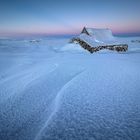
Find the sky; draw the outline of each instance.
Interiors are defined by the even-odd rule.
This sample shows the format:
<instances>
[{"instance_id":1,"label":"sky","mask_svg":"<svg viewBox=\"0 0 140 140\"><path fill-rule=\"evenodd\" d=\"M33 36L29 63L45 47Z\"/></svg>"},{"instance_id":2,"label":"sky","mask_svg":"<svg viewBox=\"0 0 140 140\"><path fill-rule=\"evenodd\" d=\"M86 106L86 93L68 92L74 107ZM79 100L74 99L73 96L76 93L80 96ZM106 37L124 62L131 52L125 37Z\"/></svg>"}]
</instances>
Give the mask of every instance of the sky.
<instances>
[{"instance_id":1,"label":"sky","mask_svg":"<svg viewBox=\"0 0 140 140\"><path fill-rule=\"evenodd\" d=\"M0 35L3 34L47 34L51 35L60 34L77 34L81 31L84 26L88 27L99 28L108 28L112 29L113 33L118 34L123 34L140 33L140 0L0 0Z\"/></svg>"}]
</instances>

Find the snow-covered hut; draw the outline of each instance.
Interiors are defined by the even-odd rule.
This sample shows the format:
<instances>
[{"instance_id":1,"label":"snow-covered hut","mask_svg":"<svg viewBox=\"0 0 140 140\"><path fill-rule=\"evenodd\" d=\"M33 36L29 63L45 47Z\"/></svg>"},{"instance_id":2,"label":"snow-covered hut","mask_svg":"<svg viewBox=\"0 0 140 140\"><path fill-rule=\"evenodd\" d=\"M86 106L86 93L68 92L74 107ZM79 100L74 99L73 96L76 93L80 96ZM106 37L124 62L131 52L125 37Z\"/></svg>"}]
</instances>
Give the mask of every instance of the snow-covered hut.
<instances>
[{"instance_id":1,"label":"snow-covered hut","mask_svg":"<svg viewBox=\"0 0 140 140\"><path fill-rule=\"evenodd\" d=\"M86 49L92 53L103 49L115 50L119 52L120 51L127 51L128 49L128 45L126 44L121 44L113 35L111 30L109 29L102 29L92 28L88 28L84 27L82 31L78 37L72 39L71 42L75 43L79 43L84 49Z\"/></svg>"}]
</instances>

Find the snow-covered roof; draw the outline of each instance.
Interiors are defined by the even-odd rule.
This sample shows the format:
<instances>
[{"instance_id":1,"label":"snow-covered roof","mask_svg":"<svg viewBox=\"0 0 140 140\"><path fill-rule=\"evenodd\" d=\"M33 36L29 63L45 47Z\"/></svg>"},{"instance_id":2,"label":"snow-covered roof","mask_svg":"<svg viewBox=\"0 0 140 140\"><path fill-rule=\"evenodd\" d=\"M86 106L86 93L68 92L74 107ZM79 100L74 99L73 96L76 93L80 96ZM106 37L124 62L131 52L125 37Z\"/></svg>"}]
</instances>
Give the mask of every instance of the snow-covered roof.
<instances>
[{"instance_id":1,"label":"snow-covered roof","mask_svg":"<svg viewBox=\"0 0 140 140\"><path fill-rule=\"evenodd\" d=\"M99 40L95 38L92 37L94 36L90 36L84 33L82 33L77 37L84 41L92 47L103 46L110 45L119 44L121 43L117 40L116 39L112 40Z\"/></svg>"},{"instance_id":2,"label":"snow-covered roof","mask_svg":"<svg viewBox=\"0 0 140 140\"><path fill-rule=\"evenodd\" d=\"M88 28L84 27L81 33L78 37L79 38L84 41L88 44L93 47L101 46L112 45L116 45L121 44L120 40L119 40L115 37L113 35L111 30L107 28L103 29L93 28Z\"/></svg>"},{"instance_id":3,"label":"snow-covered roof","mask_svg":"<svg viewBox=\"0 0 140 140\"><path fill-rule=\"evenodd\" d=\"M96 39L94 40L105 41L111 41L115 40L114 36L112 35L112 31L109 29L108 28L104 29L91 28L87 28L85 26L81 33L86 33L88 35L92 36L92 38Z\"/></svg>"}]
</instances>

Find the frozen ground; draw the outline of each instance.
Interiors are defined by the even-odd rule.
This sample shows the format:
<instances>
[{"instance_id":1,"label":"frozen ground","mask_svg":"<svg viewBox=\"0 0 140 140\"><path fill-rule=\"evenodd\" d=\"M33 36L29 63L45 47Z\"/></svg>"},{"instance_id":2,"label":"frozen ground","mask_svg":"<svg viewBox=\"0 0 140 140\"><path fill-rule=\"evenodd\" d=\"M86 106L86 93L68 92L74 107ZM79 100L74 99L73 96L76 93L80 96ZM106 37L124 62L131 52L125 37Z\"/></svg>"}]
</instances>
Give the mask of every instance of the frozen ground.
<instances>
[{"instance_id":1,"label":"frozen ground","mask_svg":"<svg viewBox=\"0 0 140 140\"><path fill-rule=\"evenodd\" d=\"M31 41L30 43L29 39L0 39L0 140L139 140L140 138L140 43L136 42L131 42L131 40L140 40L140 37L134 38L120 38L121 41L129 44L129 51L125 53L119 53L108 51L103 51L91 54L80 48L76 44L76 50L72 44L67 44L70 38L62 37L49 37L47 38L39 38L39 42Z\"/></svg>"}]
</instances>

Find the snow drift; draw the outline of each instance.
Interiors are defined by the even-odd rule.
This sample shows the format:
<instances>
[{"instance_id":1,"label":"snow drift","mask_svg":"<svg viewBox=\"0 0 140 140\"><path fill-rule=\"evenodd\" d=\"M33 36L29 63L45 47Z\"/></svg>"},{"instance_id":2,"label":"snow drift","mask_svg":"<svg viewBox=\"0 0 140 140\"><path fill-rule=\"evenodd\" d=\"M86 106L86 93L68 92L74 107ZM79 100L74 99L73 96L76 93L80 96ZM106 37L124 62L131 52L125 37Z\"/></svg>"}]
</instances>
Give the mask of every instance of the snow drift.
<instances>
[{"instance_id":1,"label":"snow drift","mask_svg":"<svg viewBox=\"0 0 140 140\"><path fill-rule=\"evenodd\" d=\"M128 52L124 54L110 53L106 52L93 55L89 55L88 53L74 53L63 48L70 38L42 38L40 43L30 43L29 41L19 40L1 40L0 53L0 140L63 140L67 139L80 140L108 140L120 140L139 139L140 137L140 89L140 45L131 42L131 38L119 38L123 42L129 42L130 48ZM63 53L59 50L63 49Z\"/></svg>"},{"instance_id":2,"label":"snow drift","mask_svg":"<svg viewBox=\"0 0 140 140\"><path fill-rule=\"evenodd\" d=\"M85 52L79 44L73 44L69 43L65 45L60 49L60 51L65 52L65 51L76 52Z\"/></svg>"}]
</instances>

